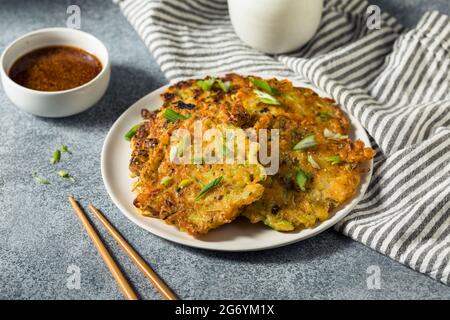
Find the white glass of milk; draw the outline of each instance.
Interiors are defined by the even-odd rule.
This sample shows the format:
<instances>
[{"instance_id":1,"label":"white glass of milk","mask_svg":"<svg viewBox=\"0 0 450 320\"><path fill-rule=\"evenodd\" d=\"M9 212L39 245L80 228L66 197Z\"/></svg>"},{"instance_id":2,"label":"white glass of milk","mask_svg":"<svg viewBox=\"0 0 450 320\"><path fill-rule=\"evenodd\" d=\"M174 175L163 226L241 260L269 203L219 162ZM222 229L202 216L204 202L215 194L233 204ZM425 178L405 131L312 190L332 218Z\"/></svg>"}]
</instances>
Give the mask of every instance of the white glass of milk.
<instances>
[{"instance_id":1,"label":"white glass of milk","mask_svg":"<svg viewBox=\"0 0 450 320\"><path fill-rule=\"evenodd\" d=\"M285 53L296 50L308 42L315 34L319 26L322 14L323 6L323 0L228 0L230 18L236 33L240 37L243 42L260 51L271 54Z\"/></svg>"}]
</instances>

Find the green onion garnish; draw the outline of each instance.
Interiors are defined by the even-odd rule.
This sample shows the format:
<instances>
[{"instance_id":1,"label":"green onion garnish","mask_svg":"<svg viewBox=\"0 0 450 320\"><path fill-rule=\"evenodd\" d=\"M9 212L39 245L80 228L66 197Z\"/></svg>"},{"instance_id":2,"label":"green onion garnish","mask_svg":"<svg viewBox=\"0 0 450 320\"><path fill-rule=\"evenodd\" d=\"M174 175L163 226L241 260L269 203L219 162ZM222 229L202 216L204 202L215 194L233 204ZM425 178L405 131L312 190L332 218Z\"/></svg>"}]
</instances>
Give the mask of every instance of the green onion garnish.
<instances>
[{"instance_id":1,"label":"green onion garnish","mask_svg":"<svg viewBox=\"0 0 450 320\"><path fill-rule=\"evenodd\" d=\"M177 149L177 155L178 157L182 157L186 148L186 137L182 137L179 141L176 147Z\"/></svg>"},{"instance_id":2,"label":"green onion garnish","mask_svg":"<svg viewBox=\"0 0 450 320\"><path fill-rule=\"evenodd\" d=\"M323 133L326 138L334 140L339 140L348 139L348 135L344 135L337 133L333 132L327 128L325 128Z\"/></svg>"},{"instance_id":3,"label":"green onion garnish","mask_svg":"<svg viewBox=\"0 0 450 320\"><path fill-rule=\"evenodd\" d=\"M223 176L219 176L221 177L216 178L208 183L208 184L204 186L198 194L195 199L196 201L202 198L208 192L215 187L220 184L223 179Z\"/></svg>"},{"instance_id":4,"label":"green onion garnish","mask_svg":"<svg viewBox=\"0 0 450 320\"><path fill-rule=\"evenodd\" d=\"M54 152L52 157L50 161L51 164L55 164L60 161L61 156L61 152L59 149Z\"/></svg>"},{"instance_id":5,"label":"green onion garnish","mask_svg":"<svg viewBox=\"0 0 450 320\"><path fill-rule=\"evenodd\" d=\"M62 152L71 154L72 152L68 149L67 145L63 144L61 146L61 150Z\"/></svg>"},{"instance_id":6,"label":"green onion garnish","mask_svg":"<svg viewBox=\"0 0 450 320\"><path fill-rule=\"evenodd\" d=\"M215 78L211 78L209 79L197 81L197 83L196 84L205 91L207 91L211 89L214 84L216 80Z\"/></svg>"},{"instance_id":7,"label":"green onion garnish","mask_svg":"<svg viewBox=\"0 0 450 320\"><path fill-rule=\"evenodd\" d=\"M218 81L217 79L217 82L220 88L226 93L231 89L232 85L230 81L223 82L223 81L219 79Z\"/></svg>"},{"instance_id":8,"label":"green onion garnish","mask_svg":"<svg viewBox=\"0 0 450 320\"><path fill-rule=\"evenodd\" d=\"M163 113L163 116L170 122L176 122L179 120L186 120L190 118L192 116L189 114L185 116L174 111L170 109L165 109Z\"/></svg>"},{"instance_id":9,"label":"green onion garnish","mask_svg":"<svg viewBox=\"0 0 450 320\"><path fill-rule=\"evenodd\" d=\"M66 170L61 170L56 173L61 177L65 178L69 177L69 172Z\"/></svg>"},{"instance_id":10,"label":"green onion garnish","mask_svg":"<svg viewBox=\"0 0 450 320\"><path fill-rule=\"evenodd\" d=\"M296 174L296 178L295 179L297 184L301 190L302 191L306 191L306 184L308 180L308 174L302 170L300 169L299 169Z\"/></svg>"},{"instance_id":11,"label":"green onion garnish","mask_svg":"<svg viewBox=\"0 0 450 320\"><path fill-rule=\"evenodd\" d=\"M308 155L307 160L308 158L308 161L312 167L316 169L320 169L320 166L319 165L315 160L312 155Z\"/></svg>"},{"instance_id":12,"label":"green onion garnish","mask_svg":"<svg viewBox=\"0 0 450 320\"><path fill-rule=\"evenodd\" d=\"M165 177L163 177L160 182L160 184L166 187L170 185L172 183L173 179L171 177L167 176Z\"/></svg>"},{"instance_id":13,"label":"green onion garnish","mask_svg":"<svg viewBox=\"0 0 450 320\"><path fill-rule=\"evenodd\" d=\"M190 184L193 180L189 178L187 179L185 179L181 181L176 190L176 192L179 192L180 191L185 187Z\"/></svg>"},{"instance_id":14,"label":"green onion garnish","mask_svg":"<svg viewBox=\"0 0 450 320\"><path fill-rule=\"evenodd\" d=\"M125 140L130 141L131 141L132 138L136 133L138 129L141 125L142 124L138 124L134 126L124 135Z\"/></svg>"},{"instance_id":15,"label":"green onion garnish","mask_svg":"<svg viewBox=\"0 0 450 320\"><path fill-rule=\"evenodd\" d=\"M317 114L318 118L322 121L326 121L329 120L332 116L333 115L329 112L320 112Z\"/></svg>"},{"instance_id":16,"label":"green onion garnish","mask_svg":"<svg viewBox=\"0 0 450 320\"><path fill-rule=\"evenodd\" d=\"M258 88L272 95L274 95L276 94L275 90L271 87L267 81L262 79L256 79L252 77L249 78L249 79L251 83L257 87Z\"/></svg>"},{"instance_id":17,"label":"green onion garnish","mask_svg":"<svg viewBox=\"0 0 450 320\"><path fill-rule=\"evenodd\" d=\"M257 96L261 102L272 105L280 105L280 102L272 96L269 94L259 90L255 89L254 92Z\"/></svg>"},{"instance_id":18,"label":"green onion garnish","mask_svg":"<svg viewBox=\"0 0 450 320\"><path fill-rule=\"evenodd\" d=\"M342 161L341 157L338 155L332 155L334 156L329 156L327 159L327 161L331 162L332 165L335 165L341 163Z\"/></svg>"},{"instance_id":19,"label":"green onion garnish","mask_svg":"<svg viewBox=\"0 0 450 320\"><path fill-rule=\"evenodd\" d=\"M66 170L61 170L56 173L60 176L60 177L68 179L72 182L75 182L75 178L69 174L70 173Z\"/></svg>"},{"instance_id":20,"label":"green onion garnish","mask_svg":"<svg viewBox=\"0 0 450 320\"><path fill-rule=\"evenodd\" d=\"M40 184L47 185L45 184L50 184L49 180L46 179L37 175L36 173L33 173L32 176L35 181Z\"/></svg>"},{"instance_id":21,"label":"green onion garnish","mask_svg":"<svg viewBox=\"0 0 450 320\"><path fill-rule=\"evenodd\" d=\"M302 150L313 147L317 145L317 143L315 139L315 135L310 135L304 138L294 146L293 150Z\"/></svg>"}]
</instances>

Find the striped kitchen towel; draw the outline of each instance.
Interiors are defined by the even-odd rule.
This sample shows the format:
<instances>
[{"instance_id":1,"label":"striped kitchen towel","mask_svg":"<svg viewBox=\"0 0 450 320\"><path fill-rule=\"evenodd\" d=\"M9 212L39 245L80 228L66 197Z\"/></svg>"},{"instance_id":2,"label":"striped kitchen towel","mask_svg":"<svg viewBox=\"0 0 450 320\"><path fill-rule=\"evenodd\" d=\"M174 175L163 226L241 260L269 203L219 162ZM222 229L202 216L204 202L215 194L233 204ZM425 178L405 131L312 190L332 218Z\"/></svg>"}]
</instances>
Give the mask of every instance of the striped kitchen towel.
<instances>
[{"instance_id":1,"label":"striped kitchen towel","mask_svg":"<svg viewBox=\"0 0 450 320\"><path fill-rule=\"evenodd\" d=\"M436 12L427 13L413 30L404 30L393 17L383 12L381 29L369 30L366 25L368 3L364 0L326 0L320 29L312 40L297 52L274 56L259 53L241 42L234 32L229 20L226 0L122 0L120 4L122 11L142 38L168 79L173 80L208 73L212 74L230 71L264 73L304 80L326 92L361 122L373 139L373 145L377 150L372 181L365 197L358 205L335 229L400 262L449 285L450 265L450 17Z\"/></svg>"}]
</instances>

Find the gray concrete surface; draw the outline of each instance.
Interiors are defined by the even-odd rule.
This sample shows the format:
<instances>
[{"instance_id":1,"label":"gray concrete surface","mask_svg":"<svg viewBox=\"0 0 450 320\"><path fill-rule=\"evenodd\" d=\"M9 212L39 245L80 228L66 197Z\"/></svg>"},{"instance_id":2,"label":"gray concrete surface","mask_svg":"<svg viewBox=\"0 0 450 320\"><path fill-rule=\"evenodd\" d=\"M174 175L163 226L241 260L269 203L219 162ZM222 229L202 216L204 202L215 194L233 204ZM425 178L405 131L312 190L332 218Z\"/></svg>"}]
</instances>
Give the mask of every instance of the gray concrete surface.
<instances>
[{"instance_id":1,"label":"gray concrete surface","mask_svg":"<svg viewBox=\"0 0 450 320\"><path fill-rule=\"evenodd\" d=\"M29 31L44 27L65 25L67 4L80 4L82 11L82 29L99 37L108 47L112 61L112 81L105 97L92 109L79 115L63 119L47 119L32 116L16 109L0 89L0 299L121 299L122 296L109 272L67 202L67 196L73 194L86 206L90 200L104 211L110 220L165 280L182 299L276 299L437 299L450 299L450 288L408 268L376 252L333 231L326 232L312 239L282 248L262 252L244 253L228 253L210 252L184 247L161 239L136 226L122 215L109 198L104 188L100 172L100 153L104 138L116 118L133 102L166 82L163 75L143 44L115 5L108 1L2 1L0 3L0 50L17 37ZM407 26L413 25L422 13L431 8L450 14L448 0L376 0L372 2L393 13ZM158 295L145 278L121 252L100 227L99 231L136 289L143 298L159 299ZM381 271L381 290L367 290L367 268L372 265L379 266ZM67 144L73 151L71 156L64 155L61 163L52 168L48 162L52 152L63 143ZM66 271L71 264L81 269L81 288L72 290L66 286L69 275ZM66 168L78 179L74 185L55 176L55 169ZM36 184L30 176L35 171L50 179L51 185L44 186Z\"/></svg>"}]
</instances>

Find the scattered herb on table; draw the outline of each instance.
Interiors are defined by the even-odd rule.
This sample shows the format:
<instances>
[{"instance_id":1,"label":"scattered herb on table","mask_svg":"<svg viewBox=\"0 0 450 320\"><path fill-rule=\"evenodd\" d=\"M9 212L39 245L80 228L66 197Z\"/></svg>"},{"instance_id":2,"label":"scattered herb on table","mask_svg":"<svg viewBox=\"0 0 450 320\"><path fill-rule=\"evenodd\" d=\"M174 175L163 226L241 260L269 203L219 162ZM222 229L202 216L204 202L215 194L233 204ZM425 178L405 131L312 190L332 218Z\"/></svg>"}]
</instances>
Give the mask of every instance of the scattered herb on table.
<instances>
[{"instance_id":1,"label":"scattered herb on table","mask_svg":"<svg viewBox=\"0 0 450 320\"><path fill-rule=\"evenodd\" d=\"M45 178L38 176L37 173L33 173L32 176L35 181L40 184L47 185L45 184L50 184L49 180L48 180Z\"/></svg>"},{"instance_id":2,"label":"scattered herb on table","mask_svg":"<svg viewBox=\"0 0 450 320\"><path fill-rule=\"evenodd\" d=\"M61 177L67 179L68 179L72 182L75 182L75 178L69 174L70 173L66 170L60 170L56 173Z\"/></svg>"},{"instance_id":3,"label":"scattered herb on table","mask_svg":"<svg viewBox=\"0 0 450 320\"><path fill-rule=\"evenodd\" d=\"M53 155L50 161L51 164L55 164L60 161L61 156L61 152L58 148L53 154Z\"/></svg>"},{"instance_id":4,"label":"scattered herb on table","mask_svg":"<svg viewBox=\"0 0 450 320\"><path fill-rule=\"evenodd\" d=\"M67 145L63 144L62 143L61 148L60 150L64 153L67 153L72 154L72 153L69 149Z\"/></svg>"}]
</instances>

